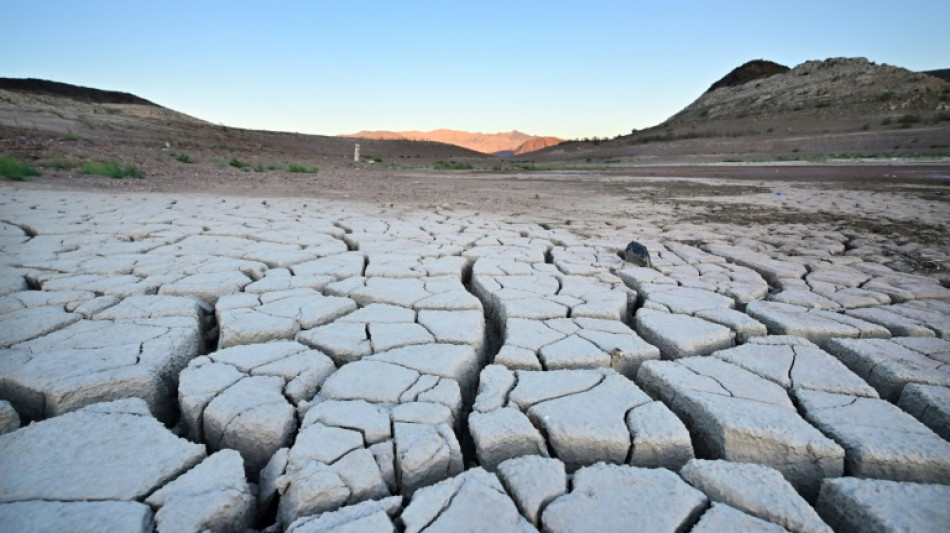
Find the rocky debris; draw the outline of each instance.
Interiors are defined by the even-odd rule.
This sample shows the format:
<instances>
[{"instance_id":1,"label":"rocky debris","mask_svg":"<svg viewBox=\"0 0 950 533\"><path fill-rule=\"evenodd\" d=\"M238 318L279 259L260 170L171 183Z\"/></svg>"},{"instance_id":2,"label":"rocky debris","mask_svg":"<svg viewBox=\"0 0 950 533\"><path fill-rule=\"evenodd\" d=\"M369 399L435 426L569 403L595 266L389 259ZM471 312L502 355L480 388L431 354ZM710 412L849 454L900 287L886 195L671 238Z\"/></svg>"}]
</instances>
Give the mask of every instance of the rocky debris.
<instances>
[{"instance_id":1,"label":"rocky debris","mask_svg":"<svg viewBox=\"0 0 950 533\"><path fill-rule=\"evenodd\" d=\"M504 342L494 359L494 363L503 365L511 369L546 370L596 368L612 368L630 378L634 377L642 361L659 358L660 352L657 348L641 339L631 328L619 321L589 318L536 320L513 318L504 323Z\"/></svg>"},{"instance_id":2,"label":"rocky debris","mask_svg":"<svg viewBox=\"0 0 950 533\"><path fill-rule=\"evenodd\" d=\"M737 510L781 527L786 530L798 533L814 532L831 533L831 529L824 523L815 511L795 490L780 472L766 466L717 460L712 461L693 459L679 471L681 477L688 483L705 494L711 501L725 504L731 509ZM733 514L721 510L715 513Z\"/></svg>"},{"instance_id":3,"label":"rocky debris","mask_svg":"<svg viewBox=\"0 0 950 533\"><path fill-rule=\"evenodd\" d=\"M816 506L817 512L839 533L878 533L902 531L927 532L937 533L945 530L946 524L950 522L950 486L852 478L848 477L824 480Z\"/></svg>"},{"instance_id":4,"label":"rocky debris","mask_svg":"<svg viewBox=\"0 0 950 533\"><path fill-rule=\"evenodd\" d=\"M902 391L898 406L906 412L912 415L929 428L946 440L950 441L950 387L946 387L918 384L908 384Z\"/></svg>"},{"instance_id":5,"label":"rocky debris","mask_svg":"<svg viewBox=\"0 0 950 533\"><path fill-rule=\"evenodd\" d=\"M360 502L396 494L411 495L415 490L459 473L463 470L461 450L453 429L455 421L452 411L443 405L424 402L409 402L398 405L377 405L361 401L324 401L311 405L303 420L292 447L276 451L261 475L261 505L263 511L279 496L277 515L281 523L288 525L298 518L331 511Z\"/></svg>"},{"instance_id":6,"label":"rocky debris","mask_svg":"<svg viewBox=\"0 0 950 533\"><path fill-rule=\"evenodd\" d=\"M480 463L490 470L507 459L527 454L556 457L571 471L603 461L614 463L677 468L693 456L692 444L685 427L663 404L654 401L629 380L611 370L514 371L492 364L483 370L473 412L469 418L469 426Z\"/></svg>"},{"instance_id":7,"label":"rocky debris","mask_svg":"<svg viewBox=\"0 0 950 533\"><path fill-rule=\"evenodd\" d=\"M476 468L417 491L401 516L406 533L467 532L494 531L501 533L525 533L537 530L522 516L496 476L480 468Z\"/></svg>"},{"instance_id":8,"label":"rocky debris","mask_svg":"<svg viewBox=\"0 0 950 533\"><path fill-rule=\"evenodd\" d=\"M841 476L844 472L844 450L809 424L799 415L782 386L717 358L705 357L692 357L673 361L649 361L641 365L636 382L650 395L661 400L687 424L698 456L741 462L762 464L777 469L806 497L815 497L822 478Z\"/></svg>"},{"instance_id":9,"label":"rocky debris","mask_svg":"<svg viewBox=\"0 0 950 533\"><path fill-rule=\"evenodd\" d=\"M48 420L37 422L13 432L0 436L0 481L0 502L54 501L75 502L94 500L141 500L201 462L205 457L204 446L191 443L172 434L150 415L146 403L137 397L111 402L94 404Z\"/></svg>"},{"instance_id":10,"label":"rocky debris","mask_svg":"<svg viewBox=\"0 0 950 533\"><path fill-rule=\"evenodd\" d=\"M665 359L676 359L700 355L707 355L717 350L732 347L735 343L735 333L727 327L691 316L664 312L643 308L636 313L636 330L647 342L657 346Z\"/></svg>"},{"instance_id":11,"label":"rocky debris","mask_svg":"<svg viewBox=\"0 0 950 533\"><path fill-rule=\"evenodd\" d=\"M20 428L21 422L19 415L11 404L7 401L0 400L0 435L14 431Z\"/></svg>"},{"instance_id":12,"label":"rocky debris","mask_svg":"<svg viewBox=\"0 0 950 533\"><path fill-rule=\"evenodd\" d=\"M885 306L852 310L845 312L851 316L886 327L895 337L901 336L938 337L944 339L950 339L950 303L943 300L915 300L907 303Z\"/></svg>"},{"instance_id":13,"label":"rocky debris","mask_svg":"<svg viewBox=\"0 0 950 533\"><path fill-rule=\"evenodd\" d=\"M950 386L950 368L946 367L950 360L950 341L941 339L908 337L887 340L879 339L834 339L828 342L827 347L828 351L840 360L856 374L876 389L881 397L894 402L898 401L905 386L910 383L916 383L943 386Z\"/></svg>"},{"instance_id":14,"label":"rocky debris","mask_svg":"<svg viewBox=\"0 0 950 533\"><path fill-rule=\"evenodd\" d=\"M245 462L249 477L254 479L275 452L289 443L297 428L296 409L312 399L320 386L335 369L331 360L322 353L291 341L280 341L264 344L252 344L224 349L192 360L181 374L178 396L184 424L189 437L198 442L205 442L212 451L227 448L239 451Z\"/></svg>"},{"instance_id":15,"label":"rocky debris","mask_svg":"<svg viewBox=\"0 0 950 533\"><path fill-rule=\"evenodd\" d=\"M800 336L820 345L834 338L876 338L885 339L891 336L890 331L885 327L843 314L817 309L810 309L778 302L754 301L745 308L748 315L766 325L770 334L779 335L793 335Z\"/></svg>"},{"instance_id":16,"label":"rocky debris","mask_svg":"<svg viewBox=\"0 0 950 533\"><path fill-rule=\"evenodd\" d=\"M600 463L582 469L573 474L572 489L569 493L554 500L543 510L542 523L544 531L553 533L566 532L615 532L628 531L632 524L645 531L683 531L697 520L708 504L706 496L701 492L691 487L670 471L662 469L648 469Z\"/></svg>"},{"instance_id":17,"label":"rocky debris","mask_svg":"<svg viewBox=\"0 0 950 533\"><path fill-rule=\"evenodd\" d=\"M804 416L824 433L832 438L845 449L845 473L852 476L930 483L950 483L950 444L914 418L887 401L840 394L803 390L797 395Z\"/></svg>"},{"instance_id":18,"label":"rocky debris","mask_svg":"<svg viewBox=\"0 0 950 533\"><path fill-rule=\"evenodd\" d=\"M115 307L105 309L88 320L78 320L46 335L13 345L11 349L0 351L0 397L12 402L24 419L34 420L56 415L93 403L134 396L145 400L154 414L165 421L170 421L176 412L175 392L179 373L189 361L204 350L201 314L197 302L191 299L151 295L131 297Z\"/></svg>"}]
</instances>

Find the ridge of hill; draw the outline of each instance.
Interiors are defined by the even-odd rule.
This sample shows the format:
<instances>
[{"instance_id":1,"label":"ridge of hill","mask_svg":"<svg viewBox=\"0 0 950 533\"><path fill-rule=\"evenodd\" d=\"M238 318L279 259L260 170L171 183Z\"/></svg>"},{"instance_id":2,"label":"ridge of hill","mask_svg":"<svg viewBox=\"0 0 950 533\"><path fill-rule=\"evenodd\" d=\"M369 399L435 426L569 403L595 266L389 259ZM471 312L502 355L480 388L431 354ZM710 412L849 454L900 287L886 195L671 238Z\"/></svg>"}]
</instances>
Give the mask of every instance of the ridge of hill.
<instances>
[{"instance_id":1,"label":"ridge of hill","mask_svg":"<svg viewBox=\"0 0 950 533\"><path fill-rule=\"evenodd\" d=\"M923 73L931 76L936 77L945 81L950 82L950 69L939 69L937 70L923 71Z\"/></svg>"},{"instance_id":2,"label":"ridge of hill","mask_svg":"<svg viewBox=\"0 0 950 533\"><path fill-rule=\"evenodd\" d=\"M789 67L771 61L758 59L750 61L734 69L725 76L713 84L706 92L707 93L714 91L720 88L738 86L753 81L770 77L777 74L783 74L789 71Z\"/></svg>"},{"instance_id":3,"label":"ridge of hill","mask_svg":"<svg viewBox=\"0 0 950 533\"><path fill-rule=\"evenodd\" d=\"M561 142L561 139L529 135L515 130L509 132L491 133L476 133L464 131L447 129L438 129L430 131L362 131L352 134L342 135L342 137L381 140L406 140L439 142L459 146L483 153L503 156L519 154L536 146L535 150Z\"/></svg>"},{"instance_id":4,"label":"ridge of hill","mask_svg":"<svg viewBox=\"0 0 950 533\"><path fill-rule=\"evenodd\" d=\"M33 78L8 78L0 77L0 90L65 97L73 100L90 103L109 104L133 104L159 106L147 100L127 92L104 90Z\"/></svg>"}]
</instances>

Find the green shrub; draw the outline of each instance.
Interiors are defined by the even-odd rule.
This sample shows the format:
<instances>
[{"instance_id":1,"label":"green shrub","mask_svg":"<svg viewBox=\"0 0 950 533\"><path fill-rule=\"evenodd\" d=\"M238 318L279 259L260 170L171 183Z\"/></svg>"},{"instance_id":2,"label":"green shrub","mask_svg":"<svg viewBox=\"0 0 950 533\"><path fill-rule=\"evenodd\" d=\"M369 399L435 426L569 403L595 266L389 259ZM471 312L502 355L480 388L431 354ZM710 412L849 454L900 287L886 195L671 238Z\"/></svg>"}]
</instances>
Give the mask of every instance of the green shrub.
<instances>
[{"instance_id":1,"label":"green shrub","mask_svg":"<svg viewBox=\"0 0 950 533\"><path fill-rule=\"evenodd\" d=\"M886 117L881 121L881 125L882 125L886 126L891 124L893 122L892 121L891 117Z\"/></svg>"},{"instance_id":2,"label":"green shrub","mask_svg":"<svg viewBox=\"0 0 950 533\"><path fill-rule=\"evenodd\" d=\"M66 134L64 134L61 138L61 140L69 142L73 142L78 141L79 137L73 133L71 129L68 129Z\"/></svg>"},{"instance_id":3,"label":"green shrub","mask_svg":"<svg viewBox=\"0 0 950 533\"><path fill-rule=\"evenodd\" d=\"M186 154L172 153L171 156L178 161L185 164L190 164L195 162Z\"/></svg>"},{"instance_id":4,"label":"green shrub","mask_svg":"<svg viewBox=\"0 0 950 533\"><path fill-rule=\"evenodd\" d=\"M0 156L0 174L8 179L16 181L23 181L28 177L40 175L39 171L33 167L12 157L6 156Z\"/></svg>"},{"instance_id":5,"label":"green shrub","mask_svg":"<svg viewBox=\"0 0 950 533\"><path fill-rule=\"evenodd\" d=\"M230 160L229 165L235 168L244 169L250 167L250 164L242 161L235 157Z\"/></svg>"},{"instance_id":6,"label":"green shrub","mask_svg":"<svg viewBox=\"0 0 950 533\"><path fill-rule=\"evenodd\" d=\"M907 126L917 123L921 122L921 118L920 115L914 114L905 114L897 121L901 124Z\"/></svg>"},{"instance_id":7,"label":"green shrub","mask_svg":"<svg viewBox=\"0 0 950 533\"><path fill-rule=\"evenodd\" d=\"M143 173L136 167L130 163L120 165L113 158L106 161L89 161L83 162L80 171L81 174L92 175L99 175L115 179L119 179L127 177L138 178L144 177Z\"/></svg>"},{"instance_id":8,"label":"green shrub","mask_svg":"<svg viewBox=\"0 0 950 533\"><path fill-rule=\"evenodd\" d=\"M433 168L437 170L469 170L474 169L472 165L468 163L464 163L452 161L435 161Z\"/></svg>"},{"instance_id":9,"label":"green shrub","mask_svg":"<svg viewBox=\"0 0 950 533\"><path fill-rule=\"evenodd\" d=\"M311 167L301 164L292 163L288 164L286 170L292 173L309 173L314 174L318 173L318 169L315 167Z\"/></svg>"}]
</instances>

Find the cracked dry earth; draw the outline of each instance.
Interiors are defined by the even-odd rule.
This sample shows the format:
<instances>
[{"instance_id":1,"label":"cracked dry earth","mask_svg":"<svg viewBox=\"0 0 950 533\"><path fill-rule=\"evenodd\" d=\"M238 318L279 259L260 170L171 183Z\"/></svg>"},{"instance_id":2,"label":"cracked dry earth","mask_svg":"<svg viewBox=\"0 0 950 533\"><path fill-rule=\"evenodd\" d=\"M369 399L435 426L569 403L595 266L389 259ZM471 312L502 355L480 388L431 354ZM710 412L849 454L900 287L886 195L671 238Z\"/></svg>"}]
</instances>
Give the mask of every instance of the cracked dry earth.
<instances>
[{"instance_id":1,"label":"cracked dry earth","mask_svg":"<svg viewBox=\"0 0 950 533\"><path fill-rule=\"evenodd\" d=\"M206 531L380 532L843 531L946 531L950 518L950 292L932 274L902 272L883 239L811 224L704 225L657 217L620 224L539 225L526 219L442 210L399 210L314 200L3 190L0 195L0 531ZM617 253L633 238L652 250L652 269L625 264Z\"/></svg>"}]
</instances>

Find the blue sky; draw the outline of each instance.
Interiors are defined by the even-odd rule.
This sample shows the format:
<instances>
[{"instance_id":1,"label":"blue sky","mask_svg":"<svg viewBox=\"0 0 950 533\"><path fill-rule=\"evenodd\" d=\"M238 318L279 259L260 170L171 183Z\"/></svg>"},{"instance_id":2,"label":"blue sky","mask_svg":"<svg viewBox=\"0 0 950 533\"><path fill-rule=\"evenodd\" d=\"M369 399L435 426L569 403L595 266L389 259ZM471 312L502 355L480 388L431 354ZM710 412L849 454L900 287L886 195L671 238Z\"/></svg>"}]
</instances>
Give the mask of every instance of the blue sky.
<instances>
[{"instance_id":1,"label":"blue sky","mask_svg":"<svg viewBox=\"0 0 950 533\"><path fill-rule=\"evenodd\" d=\"M441 127L486 132L513 130L570 138L614 135L659 123L698 97L709 85L746 60L765 58L791 66L807 60L856 55L914 70L950 68L950 1L657 2L623 1L586 2L304 1L287 2L85 1L10 1L3 7L4 31L0 33L0 76L43 78L99 88L131 92L167 107L213 122L241 127L325 134L347 133L365 129L428 130Z\"/></svg>"}]
</instances>

